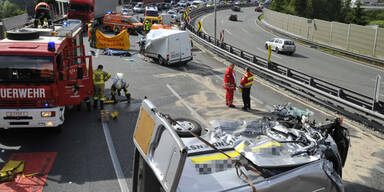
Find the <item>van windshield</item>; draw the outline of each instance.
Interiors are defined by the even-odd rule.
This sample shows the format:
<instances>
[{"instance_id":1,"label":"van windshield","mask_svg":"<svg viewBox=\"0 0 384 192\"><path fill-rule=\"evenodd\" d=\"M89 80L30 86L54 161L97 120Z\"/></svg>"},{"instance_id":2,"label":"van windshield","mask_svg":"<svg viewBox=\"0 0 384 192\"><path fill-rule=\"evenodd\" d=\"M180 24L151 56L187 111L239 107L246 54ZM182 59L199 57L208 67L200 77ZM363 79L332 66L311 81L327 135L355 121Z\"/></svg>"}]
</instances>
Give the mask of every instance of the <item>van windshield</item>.
<instances>
[{"instance_id":1,"label":"van windshield","mask_svg":"<svg viewBox=\"0 0 384 192\"><path fill-rule=\"evenodd\" d=\"M130 23L139 23L139 21L134 17L129 17L128 20Z\"/></svg>"},{"instance_id":2,"label":"van windshield","mask_svg":"<svg viewBox=\"0 0 384 192\"><path fill-rule=\"evenodd\" d=\"M54 70L53 65L54 61L53 57L47 56L8 56L0 55L0 83L24 83L28 82L32 83L47 82L54 82Z\"/></svg>"},{"instance_id":3,"label":"van windshield","mask_svg":"<svg viewBox=\"0 0 384 192\"><path fill-rule=\"evenodd\" d=\"M158 11L146 11L146 16L150 16L157 17L159 16Z\"/></svg>"}]
</instances>

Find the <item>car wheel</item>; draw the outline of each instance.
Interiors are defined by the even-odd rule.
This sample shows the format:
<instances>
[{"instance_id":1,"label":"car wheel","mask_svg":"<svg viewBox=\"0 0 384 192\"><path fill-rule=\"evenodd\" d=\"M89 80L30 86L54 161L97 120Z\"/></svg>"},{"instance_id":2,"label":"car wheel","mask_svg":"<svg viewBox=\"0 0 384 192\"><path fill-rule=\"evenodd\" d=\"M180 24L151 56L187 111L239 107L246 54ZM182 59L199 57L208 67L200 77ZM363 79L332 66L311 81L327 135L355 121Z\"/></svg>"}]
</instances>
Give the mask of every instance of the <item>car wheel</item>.
<instances>
[{"instance_id":1,"label":"car wheel","mask_svg":"<svg viewBox=\"0 0 384 192\"><path fill-rule=\"evenodd\" d=\"M292 55L293 55L294 52L290 52L287 54Z\"/></svg>"},{"instance_id":2,"label":"car wheel","mask_svg":"<svg viewBox=\"0 0 384 192\"><path fill-rule=\"evenodd\" d=\"M269 50L268 49L268 45L266 44L265 44L265 49Z\"/></svg>"},{"instance_id":3,"label":"car wheel","mask_svg":"<svg viewBox=\"0 0 384 192\"><path fill-rule=\"evenodd\" d=\"M173 125L173 127L178 135L181 137L193 137L193 135L185 129L187 129L192 132L198 135L199 137L201 134L202 129L200 125L200 124L193 120L185 118L178 118L174 120L178 121L176 125Z\"/></svg>"},{"instance_id":4,"label":"car wheel","mask_svg":"<svg viewBox=\"0 0 384 192\"><path fill-rule=\"evenodd\" d=\"M165 65L165 61L160 55L158 58L158 63L161 65Z\"/></svg>"},{"instance_id":5,"label":"car wheel","mask_svg":"<svg viewBox=\"0 0 384 192\"><path fill-rule=\"evenodd\" d=\"M278 53L279 55L280 52L278 48L276 46L275 50L277 54Z\"/></svg>"}]
</instances>

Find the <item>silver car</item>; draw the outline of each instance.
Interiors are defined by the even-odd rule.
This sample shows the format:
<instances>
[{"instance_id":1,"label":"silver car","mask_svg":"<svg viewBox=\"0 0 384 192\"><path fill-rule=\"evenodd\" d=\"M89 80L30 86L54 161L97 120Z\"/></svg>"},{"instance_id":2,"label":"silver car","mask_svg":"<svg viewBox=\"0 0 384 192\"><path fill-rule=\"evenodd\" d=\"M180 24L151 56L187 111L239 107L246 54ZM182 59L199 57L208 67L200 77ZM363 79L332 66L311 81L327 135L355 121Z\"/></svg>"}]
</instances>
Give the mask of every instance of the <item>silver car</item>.
<instances>
[{"instance_id":1,"label":"silver car","mask_svg":"<svg viewBox=\"0 0 384 192\"><path fill-rule=\"evenodd\" d=\"M284 52L290 54L288 55L292 55L296 50L296 47L294 41L286 39L280 38L274 38L266 42L265 45L266 50L271 45L273 51L278 52L276 53Z\"/></svg>"},{"instance_id":2,"label":"silver car","mask_svg":"<svg viewBox=\"0 0 384 192\"><path fill-rule=\"evenodd\" d=\"M347 129L343 127L340 119L329 120L322 124L318 124L309 121L308 117L314 114L309 110L304 111L288 105L276 105L274 111L262 118L236 121L230 120L213 120L206 129L208 132L202 134L202 128L197 122L186 118L173 119L168 115L161 112L148 100L143 100L133 139L135 145L133 183L133 192L146 191L188 192L205 191L219 192L223 191L240 192L256 191L261 192L273 192L277 191L292 192L343 192L344 188L341 177L342 169L346 160L349 146L349 134Z\"/></svg>"},{"instance_id":3,"label":"silver car","mask_svg":"<svg viewBox=\"0 0 384 192\"><path fill-rule=\"evenodd\" d=\"M143 3L139 2L135 7L134 5L133 11L137 13L144 13L145 8Z\"/></svg>"}]
</instances>

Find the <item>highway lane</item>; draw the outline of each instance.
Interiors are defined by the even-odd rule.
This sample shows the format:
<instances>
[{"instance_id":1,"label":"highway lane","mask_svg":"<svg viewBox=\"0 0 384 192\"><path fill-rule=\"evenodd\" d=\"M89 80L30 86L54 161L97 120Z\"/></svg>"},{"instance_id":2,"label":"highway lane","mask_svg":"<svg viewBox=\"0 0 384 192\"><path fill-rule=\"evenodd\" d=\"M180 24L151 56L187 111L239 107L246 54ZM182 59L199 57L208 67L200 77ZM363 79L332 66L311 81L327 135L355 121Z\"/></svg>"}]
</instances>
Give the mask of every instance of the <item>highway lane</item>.
<instances>
[{"instance_id":1,"label":"highway lane","mask_svg":"<svg viewBox=\"0 0 384 192\"><path fill-rule=\"evenodd\" d=\"M108 123L109 133L124 177L121 181L131 187L133 145L132 136L142 99L146 96L163 112L169 114L173 117L187 117L198 120L204 128L212 119L247 119L257 117L270 109L273 104L288 103L300 108L309 108L315 112L314 118L317 122L322 121L327 117L334 115L282 91L277 87L257 78L252 89L252 112L245 112L239 109L242 105L240 92L236 91L235 100L236 110L225 107L225 93L221 86L227 62L210 54L206 50L195 47L193 50L194 60L185 66L177 67L162 66L150 62L146 62L142 56L135 54L138 48L134 43L138 37L132 36L131 41L133 57L127 57L135 61L128 61L126 57L100 55L101 51L96 51L97 55L93 57L93 67L103 63L106 71L111 73L122 72L126 75L133 100L131 104L121 103L114 105L106 105L107 110L120 112L118 119ZM98 119L98 111L93 110L92 112L71 110L67 114L65 126L62 133L58 134L42 129L0 131L0 145L21 147L17 150L3 149L0 158L5 161L13 152L58 152L57 156L43 191L47 192L60 191L78 191L82 192L95 191L121 191L110 154L103 128ZM383 142L368 133L362 134L360 130L351 125L350 130L353 136L353 146L351 154L348 158L345 173L345 179L352 184L347 186L348 192L381 189L380 180L384 175L365 165L356 168L354 162L364 162L366 158L373 158L372 152L377 156L382 148ZM361 171L363 176L377 175L376 179L371 177L369 183L347 177L356 174ZM361 152L357 151L359 145L371 145L373 141L378 148L368 149ZM106 89L107 96L110 92L111 81L107 81ZM237 82L241 77L242 69L238 69L237 76ZM379 161L374 161L375 165L382 166ZM87 51L91 49L87 45Z\"/></svg>"},{"instance_id":2,"label":"highway lane","mask_svg":"<svg viewBox=\"0 0 384 192\"><path fill-rule=\"evenodd\" d=\"M300 44L296 44L297 48L296 53L291 56L283 54L272 53L272 60L276 62L305 73L336 84L372 97L373 93L377 74L384 75L383 70L364 65L338 57L330 55ZM276 35L269 33L256 24L256 20L259 13L254 12L254 8L242 8L242 12L234 12L231 10L225 10L217 12L217 36L219 39L219 34L224 28L224 34L225 42L234 46L255 54L264 58L267 58L267 51L264 47L265 41L276 37ZM203 30L212 35L213 35L213 26L214 18L213 13L200 17L200 19L203 23ZM238 14L238 22L229 21L228 18L230 14Z\"/></svg>"}]
</instances>

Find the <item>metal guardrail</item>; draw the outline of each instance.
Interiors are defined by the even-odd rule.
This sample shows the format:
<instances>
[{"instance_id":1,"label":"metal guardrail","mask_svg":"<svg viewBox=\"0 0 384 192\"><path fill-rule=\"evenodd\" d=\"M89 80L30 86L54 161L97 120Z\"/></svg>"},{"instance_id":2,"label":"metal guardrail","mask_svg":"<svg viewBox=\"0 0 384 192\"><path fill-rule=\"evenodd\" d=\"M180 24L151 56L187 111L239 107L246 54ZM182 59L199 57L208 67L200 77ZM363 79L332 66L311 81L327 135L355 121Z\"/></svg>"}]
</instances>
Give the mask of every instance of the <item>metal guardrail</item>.
<instances>
[{"instance_id":1,"label":"metal guardrail","mask_svg":"<svg viewBox=\"0 0 384 192\"><path fill-rule=\"evenodd\" d=\"M274 62L269 62L265 59L256 55L220 41L209 35L203 32L199 32L194 25L195 20L202 15L213 11L213 6L194 10L190 14L192 19L191 24L187 24L187 28L192 34L192 38L220 56L225 58L230 61L242 66L247 66L251 67L252 71L272 82L288 90L315 102L327 107L366 125L384 132L384 102L379 101L377 102L372 98L363 94L350 90L329 82L306 74L279 64ZM217 10L227 9L232 6L225 5L223 6L218 6Z\"/></svg>"}]
</instances>

